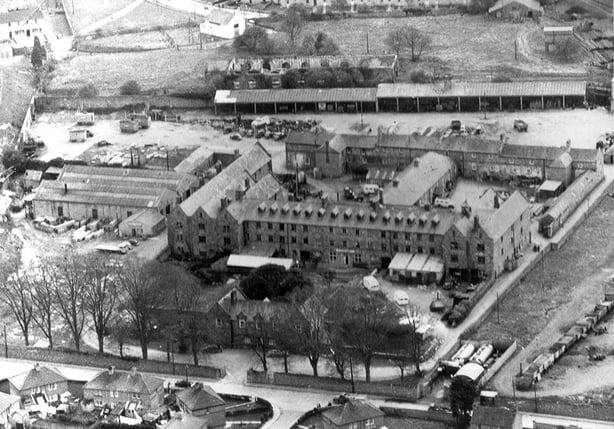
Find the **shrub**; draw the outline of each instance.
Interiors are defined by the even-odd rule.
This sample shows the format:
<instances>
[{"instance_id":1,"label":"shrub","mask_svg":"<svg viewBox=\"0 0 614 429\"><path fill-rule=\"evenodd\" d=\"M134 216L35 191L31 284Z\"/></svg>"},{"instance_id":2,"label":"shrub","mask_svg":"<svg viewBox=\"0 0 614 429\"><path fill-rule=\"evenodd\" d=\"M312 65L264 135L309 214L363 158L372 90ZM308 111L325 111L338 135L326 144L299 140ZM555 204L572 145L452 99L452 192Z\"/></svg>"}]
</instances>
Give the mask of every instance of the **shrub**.
<instances>
[{"instance_id":1,"label":"shrub","mask_svg":"<svg viewBox=\"0 0 614 429\"><path fill-rule=\"evenodd\" d=\"M410 80L414 83L429 83L433 82L433 78L432 75L421 69L415 69L417 70L413 70L410 74Z\"/></svg>"},{"instance_id":2,"label":"shrub","mask_svg":"<svg viewBox=\"0 0 614 429\"><path fill-rule=\"evenodd\" d=\"M299 82L302 76L300 71L292 69L285 72L281 77L281 84L283 88L299 88L300 86Z\"/></svg>"},{"instance_id":3,"label":"shrub","mask_svg":"<svg viewBox=\"0 0 614 429\"><path fill-rule=\"evenodd\" d=\"M6 169L14 166L16 173L21 173L25 172L25 168L26 160L25 156L20 152L14 149L7 148L3 151L2 158L2 163Z\"/></svg>"},{"instance_id":4,"label":"shrub","mask_svg":"<svg viewBox=\"0 0 614 429\"><path fill-rule=\"evenodd\" d=\"M120 91L121 95L136 95L140 94L141 90L141 88L139 84L134 80L130 80L126 82L120 87Z\"/></svg>"},{"instance_id":5,"label":"shrub","mask_svg":"<svg viewBox=\"0 0 614 429\"><path fill-rule=\"evenodd\" d=\"M512 79L507 75L502 73L498 73L492 77L491 82L500 83L505 83L512 82Z\"/></svg>"},{"instance_id":6,"label":"shrub","mask_svg":"<svg viewBox=\"0 0 614 429\"><path fill-rule=\"evenodd\" d=\"M361 14L366 14L370 12L370 7L366 4L359 4L357 8L357 12Z\"/></svg>"},{"instance_id":7,"label":"shrub","mask_svg":"<svg viewBox=\"0 0 614 429\"><path fill-rule=\"evenodd\" d=\"M93 83L88 83L79 89L78 93L78 97L85 98L90 98L98 96L99 93L97 88L95 87Z\"/></svg>"}]
</instances>

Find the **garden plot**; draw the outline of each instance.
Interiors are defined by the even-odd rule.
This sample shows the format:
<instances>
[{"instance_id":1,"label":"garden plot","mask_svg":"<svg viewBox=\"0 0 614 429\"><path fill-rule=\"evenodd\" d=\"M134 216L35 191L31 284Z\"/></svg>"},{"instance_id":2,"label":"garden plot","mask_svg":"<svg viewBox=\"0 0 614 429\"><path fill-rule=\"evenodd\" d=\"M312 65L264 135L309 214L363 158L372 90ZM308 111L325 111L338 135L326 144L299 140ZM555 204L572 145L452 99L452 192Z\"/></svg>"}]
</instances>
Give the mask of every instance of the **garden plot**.
<instances>
[{"instance_id":1,"label":"garden plot","mask_svg":"<svg viewBox=\"0 0 614 429\"><path fill-rule=\"evenodd\" d=\"M102 32L115 32L130 29L143 29L141 28L152 29L158 27L170 26L182 24L202 20L202 16L187 13L169 9L146 2L138 6L128 14L100 28Z\"/></svg>"},{"instance_id":2,"label":"garden plot","mask_svg":"<svg viewBox=\"0 0 614 429\"><path fill-rule=\"evenodd\" d=\"M133 51L156 50L170 48L171 44L162 32L158 31L143 32L124 34L97 38L81 43L79 48L87 51L112 52L120 49L126 51Z\"/></svg>"},{"instance_id":3,"label":"garden plot","mask_svg":"<svg viewBox=\"0 0 614 429\"><path fill-rule=\"evenodd\" d=\"M66 8L67 16L73 25L75 32L82 28L97 21L107 17L117 12L132 3L133 0L72 0L66 3Z\"/></svg>"}]
</instances>

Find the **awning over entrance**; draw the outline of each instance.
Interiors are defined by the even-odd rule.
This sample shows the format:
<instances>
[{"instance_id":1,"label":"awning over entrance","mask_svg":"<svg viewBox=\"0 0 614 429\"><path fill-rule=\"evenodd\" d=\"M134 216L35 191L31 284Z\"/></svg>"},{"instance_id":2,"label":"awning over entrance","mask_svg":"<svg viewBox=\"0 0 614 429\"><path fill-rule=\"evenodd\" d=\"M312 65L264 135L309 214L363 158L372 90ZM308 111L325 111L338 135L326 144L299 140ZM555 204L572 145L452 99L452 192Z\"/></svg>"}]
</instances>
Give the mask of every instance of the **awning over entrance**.
<instances>
[{"instance_id":1,"label":"awning over entrance","mask_svg":"<svg viewBox=\"0 0 614 429\"><path fill-rule=\"evenodd\" d=\"M442 280L444 272L444 264L440 257L432 255L397 252L388 267L389 275L394 280L405 280L410 282L423 283L429 283L438 282Z\"/></svg>"}]
</instances>

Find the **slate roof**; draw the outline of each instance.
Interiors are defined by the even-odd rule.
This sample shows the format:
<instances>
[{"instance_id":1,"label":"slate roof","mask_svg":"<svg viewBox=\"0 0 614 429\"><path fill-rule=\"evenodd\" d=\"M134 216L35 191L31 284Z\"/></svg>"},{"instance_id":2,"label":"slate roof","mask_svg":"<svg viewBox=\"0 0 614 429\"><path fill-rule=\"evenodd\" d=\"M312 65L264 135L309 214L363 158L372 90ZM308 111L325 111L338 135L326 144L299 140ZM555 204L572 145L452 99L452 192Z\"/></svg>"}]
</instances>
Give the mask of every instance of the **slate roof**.
<instances>
[{"instance_id":1,"label":"slate roof","mask_svg":"<svg viewBox=\"0 0 614 429\"><path fill-rule=\"evenodd\" d=\"M482 425L487 427L508 428L512 429L516 413L510 409L502 407L479 406L479 405L473 410L473 414L471 418L471 425Z\"/></svg>"},{"instance_id":2,"label":"slate roof","mask_svg":"<svg viewBox=\"0 0 614 429\"><path fill-rule=\"evenodd\" d=\"M149 226L154 226L165 220L165 217L157 212L152 210L141 210L136 213L125 219L122 223L126 223L137 222Z\"/></svg>"},{"instance_id":3,"label":"slate roof","mask_svg":"<svg viewBox=\"0 0 614 429\"><path fill-rule=\"evenodd\" d=\"M84 385L84 389L103 390L108 391L112 390L130 393L149 394L156 392L164 382L162 379L137 372L135 373L114 370L112 375L108 370L98 374L98 375Z\"/></svg>"},{"instance_id":4,"label":"slate roof","mask_svg":"<svg viewBox=\"0 0 614 429\"><path fill-rule=\"evenodd\" d=\"M383 192L383 203L404 206L412 206L430 189L443 177L455 168L453 161L449 158L434 152L429 152L415 160L404 170L397 176L394 182L386 185ZM394 185L398 179L398 186Z\"/></svg>"},{"instance_id":5,"label":"slate roof","mask_svg":"<svg viewBox=\"0 0 614 429\"><path fill-rule=\"evenodd\" d=\"M329 102L376 102L376 88L326 88L322 89L304 88L298 89L278 89L240 90L217 90L215 97L215 104L236 104L273 103L306 103Z\"/></svg>"},{"instance_id":6,"label":"slate roof","mask_svg":"<svg viewBox=\"0 0 614 429\"><path fill-rule=\"evenodd\" d=\"M255 300L245 300L243 301L237 301L230 309L230 315L232 320L237 320L239 315L245 316L248 320L252 321L260 316L263 320L270 320L276 318L280 319L291 310L291 305L287 303Z\"/></svg>"},{"instance_id":7,"label":"slate roof","mask_svg":"<svg viewBox=\"0 0 614 429\"><path fill-rule=\"evenodd\" d=\"M287 201L287 194L283 187L273 175L268 174L249 188L241 200L232 202L227 209L228 213L232 215L236 220L241 221L245 212L250 208L249 200L255 200L260 201L265 200L269 200L277 196L276 201ZM283 192L278 196L281 190Z\"/></svg>"},{"instance_id":8,"label":"slate roof","mask_svg":"<svg viewBox=\"0 0 614 429\"><path fill-rule=\"evenodd\" d=\"M384 416L383 412L377 408L365 402L359 401L351 400L342 405L328 409L322 412L322 416L331 422L336 426L341 427L352 423L364 421L368 419Z\"/></svg>"},{"instance_id":9,"label":"slate roof","mask_svg":"<svg viewBox=\"0 0 614 429\"><path fill-rule=\"evenodd\" d=\"M16 10L12 10L5 13L0 14L0 24L23 22L32 19L40 19L44 17L39 9L18 9Z\"/></svg>"},{"instance_id":10,"label":"slate roof","mask_svg":"<svg viewBox=\"0 0 614 429\"><path fill-rule=\"evenodd\" d=\"M570 153L572 160L576 162L595 162L597 158L597 152L595 149L577 148L571 148Z\"/></svg>"},{"instance_id":11,"label":"slate roof","mask_svg":"<svg viewBox=\"0 0 614 429\"><path fill-rule=\"evenodd\" d=\"M180 207L187 216L192 216L200 207L212 218L216 218L221 208L221 198L225 196L226 190L233 189L243 185L244 180L252 174L271 161L271 155L257 142L248 152L242 155L203 186L195 192L187 199L181 203Z\"/></svg>"},{"instance_id":12,"label":"slate roof","mask_svg":"<svg viewBox=\"0 0 614 429\"><path fill-rule=\"evenodd\" d=\"M559 157L559 156L566 151L564 147L545 146L529 145L505 144L502 149L501 154L506 157L525 158L540 160L553 160Z\"/></svg>"},{"instance_id":13,"label":"slate roof","mask_svg":"<svg viewBox=\"0 0 614 429\"><path fill-rule=\"evenodd\" d=\"M213 8L209 14L205 16L206 21L216 24L221 25L227 25L233 18L236 13L219 8Z\"/></svg>"},{"instance_id":14,"label":"slate roof","mask_svg":"<svg viewBox=\"0 0 614 429\"><path fill-rule=\"evenodd\" d=\"M201 410L224 405L225 401L209 386L198 382L196 385L190 388L182 390L176 393L177 399L183 403L190 411Z\"/></svg>"},{"instance_id":15,"label":"slate roof","mask_svg":"<svg viewBox=\"0 0 614 429\"><path fill-rule=\"evenodd\" d=\"M205 146L201 146L194 151L187 157L180 162L173 170L179 173L192 173L200 167L204 163L214 155L214 151L209 148Z\"/></svg>"},{"instance_id":16,"label":"slate roof","mask_svg":"<svg viewBox=\"0 0 614 429\"><path fill-rule=\"evenodd\" d=\"M309 131L291 131L286 140L286 144L308 145L312 146L317 147L334 136L334 134L326 131L319 132Z\"/></svg>"},{"instance_id":17,"label":"slate roof","mask_svg":"<svg viewBox=\"0 0 614 429\"><path fill-rule=\"evenodd\" d=\"M479 221L481 226L489 236L491 239L495 240L502 236L525 211L529 210L530 206L528 202L519 191L515 191L500 207L489 216L485 218L480 216ZM487 212L485 211L480 211L480 214Z\"/></svg>"},{"instance_id":18,"label":"slate roof","mask_svg":"<svg viewBox=\"0 0 614 429\"><path fill-rule=\"evenodd\" d=\"M34 388L67 381L66 377L65 377L56 370L48 367L36 364L33 368L23 373L14 376L8 379L11 384L19 391L28 390Z\"/></svg>"}]
</instances>

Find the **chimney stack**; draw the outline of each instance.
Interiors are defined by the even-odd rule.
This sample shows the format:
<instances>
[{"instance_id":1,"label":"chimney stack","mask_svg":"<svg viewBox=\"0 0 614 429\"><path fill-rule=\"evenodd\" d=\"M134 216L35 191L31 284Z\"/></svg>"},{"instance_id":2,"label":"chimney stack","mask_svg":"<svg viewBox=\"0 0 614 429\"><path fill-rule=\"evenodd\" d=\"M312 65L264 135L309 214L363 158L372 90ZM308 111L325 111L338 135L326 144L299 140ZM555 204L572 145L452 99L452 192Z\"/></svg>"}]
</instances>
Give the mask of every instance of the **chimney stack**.
<instances>
[{"instance_id":1,"label":"chimney stack","mask_svg":"<svg viewBox=\"0 0 614 429\"><path fill-rule=\"evenodd\" d=\"M36 372L40 372L40 365L39 363L35 363L34 368L34 369Z\"/></svg>"},{"instance_id":2,"label":"chimney stack","mask_svg":"<svg viewBox=\"0 0 614 429\"><path fill-rule=\"evenodd\" d=\"M137 369L136 367L132 367L131 370L131 374L134 378L135 377L137 373Z\"/></svg>"},{"instance_id":3,"label":"chimney stack","mask_svg":"<svg viewBox=\"0 0 614 429\"><path fill-rule=\"evenodd\" d=\"M239 149L235 149L234 152L234 158L235 160L239 158L240 156Z\"/></svg>"},{"instance_id":4,"label":"chimney stack","mask_svg":"<svg viewBox=\"0 0 614 429\"><path fill-rule=\"evenodd\" d=\"M474 229L478 229L479 227L479 218L480 217L476 216L474 218Z\"/></svg>"},{"instance_id":5,"label":"chimney stack","mask_svg":"<svg viewBox=\"0 0 614 429\"><path fill-rule=\"evenodd\" d=\"M569 153L570 153L571 147L571 141L570 139L566 141L566 152Z\"/></svg>"},{"instance_id":6,"label":"chimney stack","mask_svg":"<svg viewBox=\"0 0 614 429\"><path fill-rule=\"evenodd\" d=\"M109 375L113 375L114 374L115 366L110 366L109 365L108 370Z\"/></svg>"},{"instance_id":7,"label":"chimney stack","mask_svg":"<svg viewBox=\"0 0 614 429\"><path fill-rule=\"evenodd\" d=\"M64 193L67 194L68 192L68 188L66 183L64 183Z\"/></svg>"}]
</instances>

